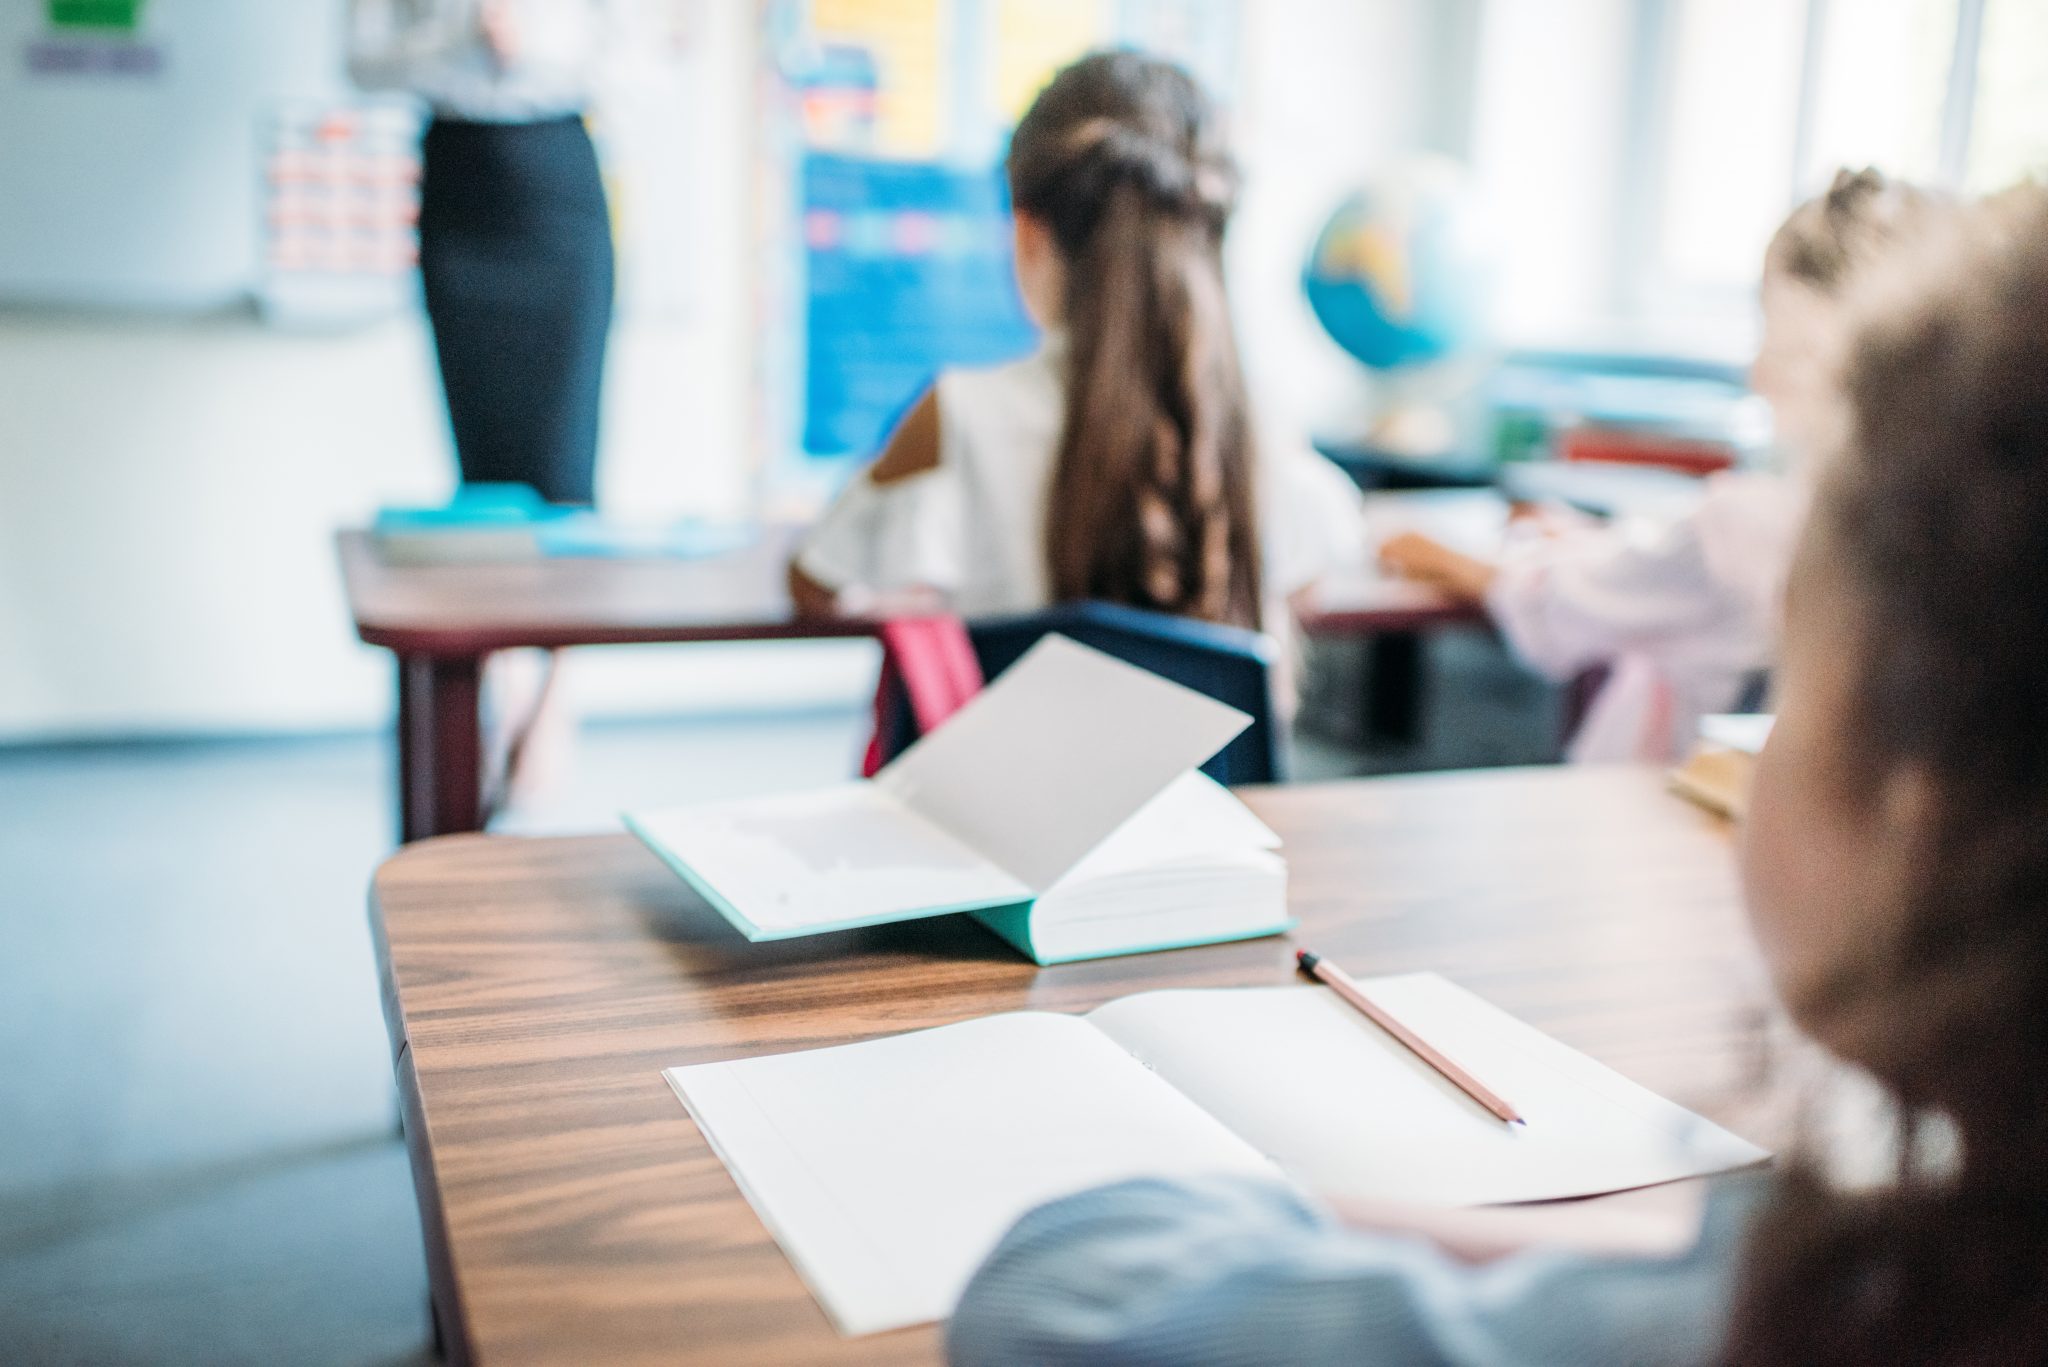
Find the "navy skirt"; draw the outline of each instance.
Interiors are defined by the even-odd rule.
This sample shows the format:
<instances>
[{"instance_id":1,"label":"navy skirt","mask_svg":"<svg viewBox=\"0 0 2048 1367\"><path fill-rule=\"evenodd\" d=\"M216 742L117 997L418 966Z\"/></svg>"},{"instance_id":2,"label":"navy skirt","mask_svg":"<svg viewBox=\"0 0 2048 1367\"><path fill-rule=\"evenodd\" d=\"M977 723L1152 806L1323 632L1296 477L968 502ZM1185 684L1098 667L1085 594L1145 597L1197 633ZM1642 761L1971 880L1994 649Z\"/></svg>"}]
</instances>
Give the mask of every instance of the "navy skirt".
<instances>
[{"instance_id":1,"label":"navy skirt","mask_svg":"<svg viewBox=\"0 0 2048 1367\"><path fill-rule=\"evenodd\" d=\"M609 217L595 153L581 119L573 116L530 123L485 123L435 117L423 140L419 263L461 475L466 482L524 482L555 503L586 504L592 501L604 356L612 312L614 265Z\"/></svg>"}]
</instances>

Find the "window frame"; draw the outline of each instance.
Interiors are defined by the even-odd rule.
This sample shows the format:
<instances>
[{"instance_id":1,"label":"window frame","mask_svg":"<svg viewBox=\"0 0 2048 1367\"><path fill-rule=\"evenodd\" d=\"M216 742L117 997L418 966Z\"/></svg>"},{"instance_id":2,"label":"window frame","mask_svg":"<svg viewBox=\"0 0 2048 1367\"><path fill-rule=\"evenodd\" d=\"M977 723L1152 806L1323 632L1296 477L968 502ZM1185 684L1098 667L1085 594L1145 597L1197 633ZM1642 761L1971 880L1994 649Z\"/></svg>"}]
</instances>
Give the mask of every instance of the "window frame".
<instances>
[{"instance_id":1,"label":"window frame","mask_svg":"<svg viewBox=\"0 0 2048 1367\"><path fill-rule=\"evenodd\" d=\"M1753 315L1753 291L1746 287L1706 284L1674 274L1663 259L1663 215L1670 162L1666 153L1674 121L1681 0L1634 0L1631 17L1635 27L1625 104L1632 125L1621 168L1615 273L1608 290L1621 316L1639 321L1674 317L1727 321ZM1990 0L1957 0L1956 31L1942 105L1936 184L1954 190L1964 184L1969 164L1985 16ZM1804 7L1790 181L1784 186L1784 208L1787 213L1828 169L1814 165L1812 146L1819 102L1823 44L1830 19L1847 17L1844 0L1785 0Z\"/></svg>"}]
</instances>

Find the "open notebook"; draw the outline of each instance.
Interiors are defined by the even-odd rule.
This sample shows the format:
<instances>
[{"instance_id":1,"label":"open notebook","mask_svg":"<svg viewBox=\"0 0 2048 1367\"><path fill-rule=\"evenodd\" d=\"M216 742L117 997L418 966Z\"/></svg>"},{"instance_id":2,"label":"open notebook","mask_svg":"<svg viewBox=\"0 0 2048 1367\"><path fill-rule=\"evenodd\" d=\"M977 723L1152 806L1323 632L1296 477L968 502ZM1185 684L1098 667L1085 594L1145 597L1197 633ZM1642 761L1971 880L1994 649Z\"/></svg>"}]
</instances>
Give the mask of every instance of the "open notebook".
<instances>
[{"instance_id":1,"label":"open notebook","mask_svg":"<svg viewBox=\"0 0 2048 1367\"><path fill-rule=\"evenodd\" d=\"M1553 1199L1637 1187L1761 1162L1764 1151L1642 1088L1431 973L1362 983L1379 1003L1516 1103L1527 1125L1504 1125L1328 990L1316 987L1157 991L1118 999L1085 1016L1030 1012L999 1015L864 1043L666 1070L666 1077L840 1331L854 1336L943 1318L1002 1231L1037 1203L1123 1177L1243 1174L1293 1182L1312 1192L1448 1205Z\"/></svg>"},{"instance_id":2,"label":"open notebook","mask_svg":"<svg viewBox=\"0 0 2048 1367\"><path fill-rule=\"evenodd\" d=\"M779 939L957 912L971 912L1041 964L1274 933L1290 926L1278 837L1227 791L1194 769L1249 723L1242 712L1057 635L1046 637L1003 675L872 779L795 793L627 814L628 827L751 940Z\"/></svg>"}]
</instances>

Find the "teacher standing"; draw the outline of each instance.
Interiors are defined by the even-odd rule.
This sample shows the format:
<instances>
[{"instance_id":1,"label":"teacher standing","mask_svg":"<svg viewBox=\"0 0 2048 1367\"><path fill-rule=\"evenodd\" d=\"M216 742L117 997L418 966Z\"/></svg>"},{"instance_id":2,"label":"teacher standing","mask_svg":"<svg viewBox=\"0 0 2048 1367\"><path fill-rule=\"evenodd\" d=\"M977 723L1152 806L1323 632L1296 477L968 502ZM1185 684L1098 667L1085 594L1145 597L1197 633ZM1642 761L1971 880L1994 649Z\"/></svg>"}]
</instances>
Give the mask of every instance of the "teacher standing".
<instances>
[{"instance_id":1,"label":"teacher standing","mask_svg":"<svg viewBox=\"0 0 2048 1367\"><path fill-rule=\"evenodd\" d=\"M583 114L593 95L610 25L604 0L350 0L349 70L365 89L404 91L424 99L432 113L423 141L419 232L421 280L463 481L526 483L554 504L587 505L593 501L600 398L614 283L613 245L604 190Z\"/></svg>"}]
</instances>

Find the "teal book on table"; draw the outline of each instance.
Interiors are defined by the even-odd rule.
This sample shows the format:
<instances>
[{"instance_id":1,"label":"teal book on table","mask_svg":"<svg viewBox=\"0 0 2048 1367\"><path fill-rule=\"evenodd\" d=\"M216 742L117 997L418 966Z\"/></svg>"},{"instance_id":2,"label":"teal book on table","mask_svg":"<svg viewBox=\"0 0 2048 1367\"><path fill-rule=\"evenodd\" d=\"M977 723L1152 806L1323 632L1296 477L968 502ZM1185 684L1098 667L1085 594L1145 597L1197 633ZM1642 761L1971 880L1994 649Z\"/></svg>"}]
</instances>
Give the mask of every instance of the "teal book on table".
<instances>
[{"instance_id":1,"label":"teal book on table","mask_svg":"<svg viewBox=\"0 0 2048 1367\"><path fill-rule=\"evenodd\" d=\"M386 563L420 566L530 561L542 558L700 558L736 551L756 539L756 527L691 519L643 524L616 521L590 510L548 504L529 485L484 483L461 486L447 504L427 507L387 507L379 511L371 528L373 541Z\"/></svg>"},{"instance_id":2,"label":"teal book on table","mask_svg":"<svg viewBox=\"0 0 2048 1367\"><path fill-rule=\"evenodd\" d=\"M515 483L479 483L462 485L444 506L384 507L377 514L370 532L380 555L387 563L406 565L489 563L530 559L540 555L542 527L569 511L548 505L531 486Z\"/></svg>"},{"instance_id":3,"label":"teal book on table","mask_svg":"<svg viewBox=\"0 0 2048 1367\"><path fill-rule=\"evenodd\" d=\"M1229 792L1196 769L1250 722L1237 710L1060 636L1049 636L947 721L872 778L793 793L626 814L627 826L750 940L780 939L967 912L1035 961L1044 964L1275 934L1291 927L1280 839Z\"/></svg>"}]
</instances>

